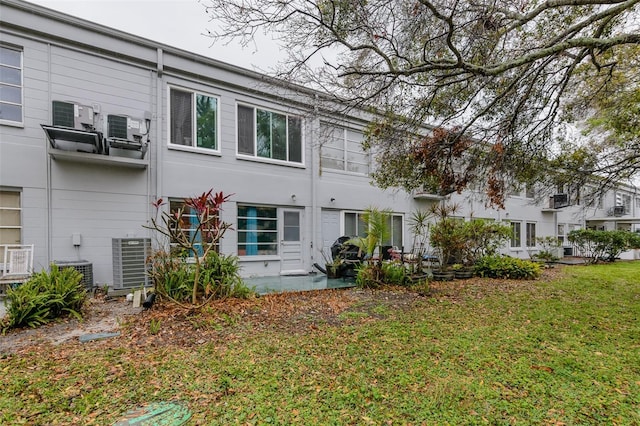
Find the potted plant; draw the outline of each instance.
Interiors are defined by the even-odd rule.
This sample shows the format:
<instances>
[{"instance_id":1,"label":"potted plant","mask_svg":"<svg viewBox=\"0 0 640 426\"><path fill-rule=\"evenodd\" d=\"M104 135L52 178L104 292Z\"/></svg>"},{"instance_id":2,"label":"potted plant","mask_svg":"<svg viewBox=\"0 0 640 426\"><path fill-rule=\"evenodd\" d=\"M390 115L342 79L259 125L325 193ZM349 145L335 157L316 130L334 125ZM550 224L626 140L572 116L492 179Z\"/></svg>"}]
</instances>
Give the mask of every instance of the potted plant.
<instances>
[{"instance_id":1,"label":"potted plant","mask_svg":"<svg viewBox=\"0 0 640 426\"><path fill-rule=\"evenodd\" d=\"M457 264L452 265L451 269L452 269L454 273L454 277L457 279L467 279L473 277L474 273L474 268L460 263L455 263Z\"/></svg>"}]
</instances>

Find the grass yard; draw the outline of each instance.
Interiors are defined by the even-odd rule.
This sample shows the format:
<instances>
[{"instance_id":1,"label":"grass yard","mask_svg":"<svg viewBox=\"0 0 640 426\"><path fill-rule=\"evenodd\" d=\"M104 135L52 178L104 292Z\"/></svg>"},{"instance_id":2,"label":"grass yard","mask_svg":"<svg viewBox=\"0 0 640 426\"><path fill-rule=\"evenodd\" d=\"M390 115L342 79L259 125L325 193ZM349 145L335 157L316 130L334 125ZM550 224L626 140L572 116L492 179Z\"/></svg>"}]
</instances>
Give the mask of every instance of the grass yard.
<instances>
[{"instance_id":1,"label":"grass yard","mask_svg":"<svg viewBox=\"0 0 640 426\"><path fill-rule=\"evenodd\" d=\"M640 262L621 262L615 264L567 267L555 271L555 278L524 282L476 279L439 284L427 298L411 292L383 290L354 299L360 290L338 290L261 298L237 304L237 309L223 312L213 307L196 314L166 310L139 317L124 327L120 338L96 342L32 347L0 359L0 424L113 424L125 411L145 402L179 400L186 402L194 414L189 424L297 424L306 425L383 424L554 424L640 425ZM266 320L263 312L277 313L280 306L293 313Z\"/></svg>"}]
</instances>

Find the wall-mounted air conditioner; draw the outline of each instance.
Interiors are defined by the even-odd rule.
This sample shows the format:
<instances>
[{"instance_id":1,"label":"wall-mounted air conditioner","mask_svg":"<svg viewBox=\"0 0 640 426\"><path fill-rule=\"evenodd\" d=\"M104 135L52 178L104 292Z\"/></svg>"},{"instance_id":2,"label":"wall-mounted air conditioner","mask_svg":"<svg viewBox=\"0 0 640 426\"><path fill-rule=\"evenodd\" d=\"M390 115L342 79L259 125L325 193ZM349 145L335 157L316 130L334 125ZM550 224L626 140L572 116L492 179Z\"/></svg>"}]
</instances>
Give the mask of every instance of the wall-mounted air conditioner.
<instances>
[{"instance_id":1,"label":"wall-mounted air conditioner","mask_svg":"<svg viewBox=\"0 0 640 426\"><path fill-rule=\"evenodd\" d=\"M96 130L95 123L95 116L97 112L98 106L88 106L73 102L61 101L52 101L52 125L41 125L48 138L52 148L67 151L72 151L94 153L102 153L103 147L102 134Z\"/></svg>"},{"instance_id":2,"label":"wall-mounted air conditioner","mask_svg":"<svg viewBox=\"0 0 640 426\"><path fill-rule=\"evenodd\" d=\"M149 278L147 274L146 261L151 252L151 242L149 238L114 238L112 241L113 283L114 289L123 289L138 288L150 285Z\"/></svg>"},{"instance_id":3,"label":"wall-mounted air conditioner","mask_svg":"<svg viewBox=\"0 0 640 426\"><path fill-rule=\"evenodd\" d=\"M569 199L568 194L564 193L562 194L554 194L551 198L550 200L551 204L550 208L556 209L566 207L569 205Z\"/></svg>"},{"instance_id":4,"label":"wall-mounted air conditioner","mask_svg":"<svg viewBox=\"0 0 640 426\"><path fill-rule=\"evenodd\" d=\"M107 136L106 141L109 152L109 155L118 156L141 159L144 157L147 147L144 137L148 134L150 121L143 119L136 119L126 115L117 115L111 114L106 117L107 123Z\"/></svg>"},{"instance_id":5,"label":"wall-mounted air conditioner","mask_svg":"<svg viewBox=\"0 0 640 426\"><path fill-rule=\"evenodd\" d=\"M91 131L95 131L94 118L94 107L71 102L53 101L52 104L52 111L53 115L52 120L52 125L55 126L71 128L76 130Z\"/></svg>"},{"instance_id":6,"label":"wall-mounted air conditioner","mask_svg":"<svg viewBox=\"0 0 640 426\"><path fill-rule=\"evenodd\" d=\"M625 214L625 206L623 205L618 205L613 208L613 215L617 217L621 216Z\"/></svg>"}]
</instances>

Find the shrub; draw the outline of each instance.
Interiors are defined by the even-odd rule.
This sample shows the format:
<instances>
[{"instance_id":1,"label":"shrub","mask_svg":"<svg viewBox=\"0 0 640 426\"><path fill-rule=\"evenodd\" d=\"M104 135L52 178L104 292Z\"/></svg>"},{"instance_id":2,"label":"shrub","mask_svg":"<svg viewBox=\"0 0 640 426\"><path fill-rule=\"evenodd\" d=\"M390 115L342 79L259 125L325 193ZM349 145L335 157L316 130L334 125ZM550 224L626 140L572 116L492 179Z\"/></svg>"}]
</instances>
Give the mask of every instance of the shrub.
<instances>
[{"instance_id":1,"label":"shrub","mask_svg":"<svg viewBox=\"0 0 640 426\"><path fill-rule=\"evenodd\" d=\"M364 262L357 267L356 281L356 286L363 288L377 288L383 284L381 278L381 271L380 267L376 264L368 262Z\"/></svg>"},{"instance_id":2,"label":"shrub","mask_svg":"<svg viewBox=\"0 0 640 426\"><path fill-rule=\"evenodd\" d=\"M198 287L203 289L203 296L206 300L216 298L232 297L245 298L254 294L253 290L247 287L239 274L240 267L237 256L224 255L211 251L201 260L198 281ZM154 282L156 294L178 302L188 302L192 300L193 286L195 281L196 269L195 265L187 262L185 258L176 257L166 251L157 251L149 258L150 268L150 275Z\"/></svg>"},{"instance_id":3,"label":"shrub","mask_svg":"<svg viewBox=\"0 0 640 426\"><path fill-rule=\"evenodd\" d=\"M81 310L86 300L86 290L81 283L82 274L73 268L67 268L59 269L57 265L52 264L50 272L44 271L35 274L31 279L19 286L8 290L7 297L9 304L7 311L7 319L3 325L3 331L10 328L23 326L36 327L47 323L60 316L72 315L81 319Z\"/></svg>"},{"instance_id":4,"label":"shrub","mask_svg":"<svg viewBox=\"0 0 640 426\"><path fill-rule=\"evenodd\" d=\"M526 260L505 256L484 256L476 264L475 268L476 274L482 277L497 278L522 279L533 279L539 277L541 270L539 264Z\"/></svg>"},{"instance_id":5,"label":"shrub","mask_svg":"<svg viewBox=\"0 0 640 426\"><path fill-rule=\"evenodd\" d=\"M405 285L408 283L406 269L402 263L394 262L383 262L381 265L376 262L366 262L357 267L356 286L363 288L377 288L383 285Z\"/></svg>"},{"instance_id":6,"label":"shrub","mask_svg":"<svg viewBox=\"0 0 640 426\"><path fill-rule=\"evenodd\" d=\"M590 263L594 263L600 260L613 261L624 251L633 248L640 248L640 235L631 232L618 230L605 231L586 229L571 231L568 236L569 241L576 245L583 255Z\"/></svg>"},{"instance_id":7,"label":"shrub","mask_svg":"<svg viewBox=\"0 0 640 426\"><path fill-rule=\"evenodd\" d=\"M383 280L385 284L394 285L405 285L407 281L407 276L405 267L403 264L395 262L384 262L382 265L382 272Z\"/></svg>"}]
</instances>

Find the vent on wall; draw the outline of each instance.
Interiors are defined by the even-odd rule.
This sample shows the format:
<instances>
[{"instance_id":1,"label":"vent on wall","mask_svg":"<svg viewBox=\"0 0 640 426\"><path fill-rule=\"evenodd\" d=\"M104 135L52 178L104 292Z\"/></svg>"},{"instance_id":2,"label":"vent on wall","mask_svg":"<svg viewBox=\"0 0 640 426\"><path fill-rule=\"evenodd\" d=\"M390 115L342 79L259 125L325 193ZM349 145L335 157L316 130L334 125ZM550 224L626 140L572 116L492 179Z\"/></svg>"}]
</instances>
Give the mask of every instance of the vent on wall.
<instances>
[{"instance_id":1,"label":"vent on wall","mask_svg":"<svg viewBox=\"0 0 640 426\"><path fill-rule=\"evenodd\" d=\"M94 286L93 279L93 272L92 263L83 259L78 261L54 261L53 263L59 267L59 269L71 268L75 269L82 274L82 278L81 282L84 286L86 290L92 290Z\"/></svg>"},{"instance_id":2,"label":"vent on wall","mask_svg":"<svg viewBox=\"0 0 640 426\"><path fill-rule=\"evenodd\" d=\"M150 254L151 246L151 242L149 238L114 238L112 241L113 285L114 289L124 289L140 287L149 285L149 279L146 268L146 259Z\"/></svg>"}]
</instances>

